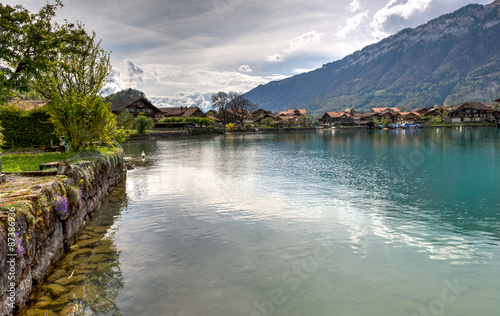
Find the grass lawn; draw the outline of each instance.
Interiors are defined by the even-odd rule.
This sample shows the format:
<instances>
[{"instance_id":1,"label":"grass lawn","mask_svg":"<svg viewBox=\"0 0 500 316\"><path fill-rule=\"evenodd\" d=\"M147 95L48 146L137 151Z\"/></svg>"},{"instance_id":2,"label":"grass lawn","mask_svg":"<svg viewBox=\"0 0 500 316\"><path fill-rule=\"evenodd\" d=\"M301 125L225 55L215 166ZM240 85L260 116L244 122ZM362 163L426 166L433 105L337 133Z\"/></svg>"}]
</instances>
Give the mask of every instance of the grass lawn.
<instances>
[{"instance_id":1,"label":"grass lawn","mask_svg":"<svg viewBox=\"0 0 500 316\"><path fill-rule=\"evenodd\" d=\"M105 147L97 148L97 151L80 153L79 152L51 153L27 154L22 154L2 155L2 171L6 172L39 171L39 165L43 163L60 161L65 160L70 160L70 163L74 163L79 161L92 159L108 152L114 151L115 149Z\"/></svg>"}]
</instances>

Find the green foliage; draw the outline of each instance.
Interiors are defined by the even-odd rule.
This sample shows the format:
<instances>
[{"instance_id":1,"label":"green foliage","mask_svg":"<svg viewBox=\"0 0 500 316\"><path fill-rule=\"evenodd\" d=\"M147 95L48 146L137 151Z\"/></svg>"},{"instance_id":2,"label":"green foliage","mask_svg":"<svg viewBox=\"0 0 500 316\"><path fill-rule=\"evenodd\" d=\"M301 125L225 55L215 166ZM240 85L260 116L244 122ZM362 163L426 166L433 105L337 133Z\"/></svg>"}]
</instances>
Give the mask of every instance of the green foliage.
<instances>
[{"instance_id":1,"label":"green foliage","mask_svg":"<svg viewBox=\"0 0 500 316\"><path fill-rule=\"evenodd\" d=\"M274 121L272 118L268 117L267 117L261 120L261 124L266 125L264 126L270 127L272 123L273 125Z\"/></svg>"},{"instance_id":2,"label":"green foliage","mask_svg":"<svg viewBox=\"0 0 500 316\"><path fill-rule=\"evenodd\" d=\"M27 148L49 146L52 140L54 145L58 145L58 139L54 125L50 121L50 117L45 109L37 109L29 111L24 110L11 106L0 106L0 124L3 128L4 144L5 147L15 148L22 147Z\"/></svg>"},{"instance_id":3,"label":"green foliage","mask_svg":"<svg viewBox=\"0 0 500 316\"><path fill-rule=\"evenodd\" d=\"M307 115L303 115L297 119L297 124L303 127L307 127L311 126L313 121L311 117Z\"/></svg>"},{"instance_id":4,"label":"green foliage","mask_svg":"<svg viewBox=\"0 0 500 316\"><path fill-rule=\"evenodd\" d=\"M3 134L2 130L3 132L3 127L1 125L1 120L0 122L0 153L2 152L1 147L4 143L4 138Z\"/></svg>"},{"instance_id":5,"label":"green foliage","mask_svg":"<svg viewBox=\"0 0 500 316\"><path fill-rule=\"evenodd\" d=\"M140 115L135 118L135 126L138 133L143 134L146 129L150 129L154 127L154 123L153 119L150 118L142 115Z\"/></svg>"},{"instance_id":6,"label":"green foliage","mask_svg":"<svg viewBox=\"0 0 500 316\"><path fill-rule=\"evenodd\" d=\"M59 135L67 136L70 149L77 151L93 148L98 143L109 143L112 141L117 128L114 114L110 111L110 103L105 103L101 97L89 95L72 94L63 98L56 96L46 105L51 116L51 121L54 125Z\"/></svg>"},{"instance_id":7,"label":"green foliage","mask_svg":"<svg viewBox=\"0 0 500 316\"><path fill-rule=\"evenodd\" d=\"M109 54L100 47L100 41L97 42L95 32L90 35L85 31L83 24L66 23L62 25L56 24L54 28L64 39L64 43L58 47L57 60L50 62L50 68L43 72L35 81L33 85L36 90L50 101L47 106L51 119L58 133L67 137L70 148L77 151L89 149L100 143L109 143L115 138L122 141L126 135L123 129L117 127L115 118L110 109L110 103L105 103L100 96L107 81L111 69Z\"/></svg>"},{"instance_id":8,"label":"green foliage","mask_svg":"<svg viewBox=\"0 0 500 316\"><path fill-rule=\"evenodd\" d=\"M160 121L160 122L167 123L171 122L172 123L185 122L185 118L179 117L167 117L169 118L165 118L161 120Z\"/></svg>"},{"instance_id":9,"label":"green foliage","mask_svg":"<svg viewBox=\"0 0 500 316\"><path fill-rule=\"evenodd\" d=\"M206 126L213 124L215 124L215 120L214 119L205 117L206 118L196 117L189 117L185 118L179 117L170 117L162 120L160 122L166 123L173 122L191 122L197 124L201 126L205 125Z\"/></svg>"},{"instance_id":10,"label":"green foliage","mask_svg":"<svg viewBox=\"0 0 500 316\"><path fill-rule=\"evenodd\" d=\"M428 121L428 125L439 125L443 124L443 118L439 116L435 116L433 117Z\"/></svg>"},{"instance_id":11,"label":"green foliage","mask_svg":"<svg viewBox=\"0 0 500 316\"><path fill-rule=\"evenodd\" d=\"M388 127L390 124L389 118L386 116L385 116L380 119L380 120L376 118L373 119L374 124L377 125L383 125L384 127Z\"/></svg>"},{"instance_id":12,"label":"green foliage","mask_svg":"<svg viewBox=\"0 0 500 316\"><path fill-rule=\"evenodd\" d=\"M116 117L117 126L120 128L127 130L129 129L133 129L134 123L134 116L132 113L125 111L121 111Z\"/></svg>"},{"instance_id":13,"label":"green foliage","mask_svg":"<svg viewBox=\"0 0 500 316\"><path fill-rule=\"evenodd\" d=\"M125 89L110 95L106 97L106 102L110 102L121 99L130 98L143 98L147 99L145 93L139 90L138 90L130 88L129 89Z\"/></svg>"},{"instance_id":14,"label":"green foliage","mask_svg":"<svg viewBox=\"0 0 500 316\"><path fill-rule=\"evenodd\" d=\"M110 54L100 47L100 41L97 42L95 32L91 35L87 34L82 23L75 24L67 23L63 25L55 25L56 30L65 36L65 43L59 48L59 52L56 60L50 63L50 68L41 75L34 83L34 88L47 99L50 100L55 97L60 97L64 98L79 95L98 96L102 93L107 81L111 68L110 59Z\"/></svg>"},{"instance_id":15,"label":"green foliage","mask_svg":"<svg viewBox=\"0 0 500 316\"><path fill-rule=\"evenodd\" d=\"M249 130L254 126L250 123L246 123L244 126L244 128L247 130Z\"/></svg>"},{"instance_id":16,"label":"green foliage","mask_svg":"<svg viewBox=\"0 0 500 316\"><path fill-rule=\"evenodd\" d=\"M0 103L4 103L9 96L13 96L14 90L25 92L29 91L30 82L34 78L38 77L40 73L48 69L49 63L55 61L57 57L57 51L60 46L63 39L60 32L52 30L52 19L55 15L56 9L63 6L60 0L56 0L56 5L50 5L48 4L41 8L38 13L32 14L21 5L12 6L8 5L0 4Z\"/></svg>"}]
</instances>

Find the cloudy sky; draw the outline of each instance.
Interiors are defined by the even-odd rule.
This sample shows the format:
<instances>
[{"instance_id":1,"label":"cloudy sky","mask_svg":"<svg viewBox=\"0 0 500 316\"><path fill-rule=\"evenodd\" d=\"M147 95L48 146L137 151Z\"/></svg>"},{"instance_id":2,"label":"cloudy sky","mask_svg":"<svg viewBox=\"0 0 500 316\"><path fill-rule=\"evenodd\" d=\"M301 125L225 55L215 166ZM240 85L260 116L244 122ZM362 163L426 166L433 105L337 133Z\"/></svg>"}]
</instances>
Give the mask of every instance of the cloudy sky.
<instances>
[{"instance_id":1,"label":"cloudy sky","mask_svg":"<svg viewBox=\"0 0 500 316\"><path fill-rule=\"evenodd\" d=\"M194 103L209 105L210 94L220 91L233 91L243 93L258 85L320 67L326 63L334 61L407 27L415 27L443 14L451 12L473 2L466 0L228 0L63 0L65 6L57 12L57 20L81 21L85 24L88 31L95 31L105 49L112 52L111 57L113 68L109 86L111 92L130 87L144 91L148 97L161 97L157 102L163 106L190 105ZM22 4L31 11L37 11L47 0L3 1L4 4ZM494 0L477 0L473 3L487 4Z\"/></svg>"}]
</instances>

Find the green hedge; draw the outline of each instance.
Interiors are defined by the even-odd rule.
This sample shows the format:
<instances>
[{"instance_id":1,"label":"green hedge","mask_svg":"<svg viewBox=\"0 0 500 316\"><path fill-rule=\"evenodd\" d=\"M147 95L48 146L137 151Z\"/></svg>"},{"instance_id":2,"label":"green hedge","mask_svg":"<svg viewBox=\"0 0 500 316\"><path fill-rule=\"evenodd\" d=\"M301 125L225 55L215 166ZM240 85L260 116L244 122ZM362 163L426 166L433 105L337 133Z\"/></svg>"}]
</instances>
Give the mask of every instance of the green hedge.
<instances>
[{"instance_id":1,"label":"green hedge","mask_svg":"<svg viewBox=\"0 0 500 316\"><path fill-rule=\"evenodd\" d=\"M45 146L50 146L52 140L55 146L59 145L58 137L55 132L55 129L52 123L50 123L48 113L42 109L36 109L28 111L11 106L0 106L0 123L3 128L4 142L3 148L39 148Z\"/></svg>"}]
</instances>

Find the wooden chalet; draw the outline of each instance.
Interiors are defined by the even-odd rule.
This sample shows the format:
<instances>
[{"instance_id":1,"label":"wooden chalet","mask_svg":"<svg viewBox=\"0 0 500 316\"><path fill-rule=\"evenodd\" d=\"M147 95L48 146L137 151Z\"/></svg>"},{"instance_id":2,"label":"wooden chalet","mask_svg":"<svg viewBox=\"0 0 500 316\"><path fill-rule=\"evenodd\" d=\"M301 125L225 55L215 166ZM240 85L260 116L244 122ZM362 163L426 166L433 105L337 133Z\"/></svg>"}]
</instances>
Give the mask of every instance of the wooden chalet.
<instances>
[{"instance_id":1,"label":"wooden chalet","mask_svg":"<svg viewBox=\"0 0 500 316\"><path fill-rule=\"evenodd\" d=\"M453 107L447 108L444 106L434 106L429 108L428 108L423 115L424 116L430 116L434 117L439 116L443 116L443 114L453 110Z\"/></svg>"},{"instance_id":2,"label":"wooden chalet","mask_svg":"<svg viewBox=\"0 0 500 316\"><path fill-rule=\"evenodd\" d=\"M372 108L370 112L370 113L375 114L383 114L387 112L389 112L395 114L400 112L400 110L398 108L394 107L386 107L384 108Z\"/></svg>"},{"instance_id":3,"label":"wooden chalet","mask_svg":"<svg viewBox=\"0 0 500 316\"><path fill-rule=\"evenodd\" d=\"M479 102L468 102L458 106L453 106L450 110L450 115L449 119L451 123L472 122L480 122L488 120L495 120L495 112L492 105L487 104Z\"/></svg>"},{"instance_id":4,"label":"wooden chalet","mask_svg":"<svg viewBox=\"0 0 500 316\"><path fill-rule=\"evenodd\" d=\"M269 118L273 120L274 122L275 118L275 115L270 111L262 109L259 109L255 111L251 113L251 114L253 118L253 122L256 124L262 124L261 122L265 119Z\"/></svg>"},{"instance_id":5,"label":"wooden chalet","mask_svg":"<svg viewBox=\"0 0 500 316\"><path fill-rule=\"evenodd\" d=\"M326 125L331 126L338 122L344 126L357 126L366 125L370 122L371 114L367 114L355 111L354 109L347 109L342 112L326 112L323 116L318 119L318 123L321 125Z\"/></svg>"},{"instance_id":6,"label":"wooden chalet","mask_svg":"<svg viewBox=\"0 0 500 316\"><path fill-rule=\"evenodd\" d=\"M423 107L421 108L419 108L412 110L412 112L417 113L421 115L425 115L425 113L426 113L428 109Z\"/></svg>"},{"instance_id":7,"label":"wooden chalet","mask_svg":"<svg viewBox=\"0 0 500 316\"><path fill-rule=\"evenodd\" d=\"M421 116L422 115L417 112L411 111L413 112L400 112L396 117L396 123L399 125L403 125L408 124L412 125L415 124L420 118Z\"/></svg>"},{"instance_id":8,"label":"wooden chalet","mask_svg":"<svg viewBox=\"0 0 500 316\"><path fill-rule=\"evenodd\" d=\"M336 123L339 122L343 125L348 122L351 123L351 115L348 114L344 112L326 112L323 116L318 119L318 123L322 125L325 125L332 126Z\"/></svg>"},{"instance_id":9,"label":"wooden chalet","mask_svg":"<svg viewBox=\"0 0 500 316\"><path fill-rule=\"evenodd\" d=\"M184 107L180 106L182 107L177 107L159 108L160 112L157 114L157 118L160 119L171 117L180 117L184 118L189 117L207 117L205 113L198 107Z\"/></svg>"},{"instance_id":10,"label":"wooden chalet","mask_svg":"<svg viewBox=\"0 0 500 316\"><path fill-rule=\"evenodd\" d=\"M280 111L278 115L279 116L288 117L292 117L296 118L307 115L306 110L304 109L290 109L286 111Z\"/></svg>"},{"instance_id":11,"label":"wooden chalet","mask_svg":"<svg viewBox=\"0 0 500 316\"><path fill-rule=\"evenodd\" d=\"M264 115L273 116L274 118L273 112L271 111L266 110L262 109L259 109L251 113L254 118L256 118L260 117Z\"/></svg>"},{"instance_id":12,"label":"wooden chalet","mask_svg":"<svg viewBox=\"0 0 500 316\"><path fill-rule=\"evenodd\" d=\"M145 98L126 98L124 99L120 99L112 101L111 108L112 112L116 114L120 113L121 111L125 111L131 113L135 116L142 115L153 118L161 111L152 104Z\"/></svg>"}]
</instances>

